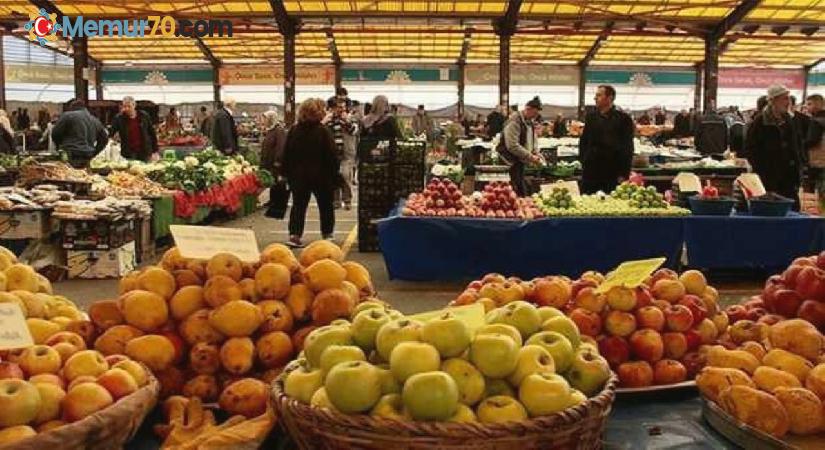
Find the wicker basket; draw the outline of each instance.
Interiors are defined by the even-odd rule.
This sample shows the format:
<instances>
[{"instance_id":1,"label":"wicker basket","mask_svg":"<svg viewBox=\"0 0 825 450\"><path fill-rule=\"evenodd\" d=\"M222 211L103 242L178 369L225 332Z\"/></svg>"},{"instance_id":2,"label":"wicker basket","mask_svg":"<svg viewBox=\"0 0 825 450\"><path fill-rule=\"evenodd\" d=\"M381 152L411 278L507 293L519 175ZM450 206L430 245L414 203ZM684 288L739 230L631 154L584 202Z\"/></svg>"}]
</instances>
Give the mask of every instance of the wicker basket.
<instances>
[{"instance_id":1,"label":"wicker basket","mask_svg":"<svg viewBox=\"0 0 825 450\"><path fill-rule=\"evenodd\" d=\"M149 383L132 394L119 400L113 405L81 420L23 440L1 448L5 450L106 450L122 449L125 443L132 439L140 427L145 418L157 403L160 386L156 378L150 375Z\"/></svg>"},{"instance_id":2,"label":"wicker basket","mask_svg":"<svg viewBox=\"0 0 825 450\"><path fill-rule=\"evenodd\" d=\"M602 392L580 405L555 414L524 421L499 424L467 424L436 422L402 422L363 415L348 415L308 406L286 396L283 390L283 378L279 377L273 384L272 394L273 402L285 427L300 449L373 449L380 450L445 449L466 450L597 449L601 447L601 437L614 400L617 378L613 375Z\"/></svg>"}]
</instances>

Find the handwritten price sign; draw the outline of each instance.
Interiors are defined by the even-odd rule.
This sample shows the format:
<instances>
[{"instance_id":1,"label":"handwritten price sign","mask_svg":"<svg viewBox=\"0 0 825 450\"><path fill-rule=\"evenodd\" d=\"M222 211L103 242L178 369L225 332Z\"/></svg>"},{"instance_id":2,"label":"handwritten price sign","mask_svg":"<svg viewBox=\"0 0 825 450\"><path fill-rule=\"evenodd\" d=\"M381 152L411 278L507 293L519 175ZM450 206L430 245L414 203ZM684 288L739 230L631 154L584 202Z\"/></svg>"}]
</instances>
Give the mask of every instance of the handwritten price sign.
<instances>
[{"instance_id":1,"label":"handwritten price sign","mask_svg":"<svg viewBox=\"0 0 825 450\"><path fill-rule=\"evenodd\" d=\"M34 345L34 342L27 326L24 314L18 305L14 303L0 303L0 350L23 348Z\"/></svg>"},{"instance_id":2,"label":"handwritten price sign","mask_svg":"<svg viewBox=\"0 0 825 450\"><path fill-rule=\"evenodd\" d=\"M631 288L637 287L666 261L666 258L653 258L653 259L630 261L620 264L615 270L608 274L606 280L594 291L597 293L605 293L614 287L621 286Z\"/></svg>"}]
</instances>

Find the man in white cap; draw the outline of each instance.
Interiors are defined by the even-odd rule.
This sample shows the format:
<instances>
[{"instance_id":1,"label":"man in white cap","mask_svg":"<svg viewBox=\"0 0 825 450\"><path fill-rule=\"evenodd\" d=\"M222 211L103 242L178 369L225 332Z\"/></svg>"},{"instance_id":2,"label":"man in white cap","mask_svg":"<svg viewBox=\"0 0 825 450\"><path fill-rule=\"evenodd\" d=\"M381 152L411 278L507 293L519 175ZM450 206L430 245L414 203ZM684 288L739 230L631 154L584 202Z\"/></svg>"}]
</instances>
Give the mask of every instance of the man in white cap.
<instances>
[{"instance_id":1,"label":"man in white cap","mask_svg":"<svg viewBox=\"0 0 825 450\"><path fill-rule=\"evenodd\" d=\"M799 190L803 166L801 157L800 140L789 112L790 100L790 93L786 87L779 85L772 85L767 92L768 105L755 116L753 121L748 127L745 143L745 152L753 169L760 177L767 191L776 193L795 201L794 209L799 211Z\"/></svg>"}]
</instances>

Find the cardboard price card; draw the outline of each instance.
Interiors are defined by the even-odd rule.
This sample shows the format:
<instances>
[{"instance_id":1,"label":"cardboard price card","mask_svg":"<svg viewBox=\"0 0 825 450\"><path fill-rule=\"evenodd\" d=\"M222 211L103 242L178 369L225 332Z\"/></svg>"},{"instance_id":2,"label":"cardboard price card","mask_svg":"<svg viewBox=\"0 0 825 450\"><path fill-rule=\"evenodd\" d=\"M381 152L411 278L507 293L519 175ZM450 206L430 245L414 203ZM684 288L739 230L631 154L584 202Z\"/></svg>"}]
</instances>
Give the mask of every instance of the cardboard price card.
<instances>
[{"instance_id":1,"label":"cardboard price card","mask_svg":"<svg viewBox=\"0 0 825 450\"><path fill-rule=\"evenodd\" d=\"M485 318L484 305L476 303L473 304L455 307L451 307L439 310L426 312L406 317L409 319L424 323L439 317L446 312L450 312L458 319L465 323L470 331L472 336L478 328L485 324Z\"/></svg>"},{"instance_id":2,"label":"cardboard price card","mask_svg":"<svg viewBox=\"0 0 825 450\"><path fill-rule=\"evenodd\" d=\"M760 197L766 194L767 192L758 174L752 173L746 173L739 176L735 181L741 188L746 198Z\"/></svg>"},{"instance_id":3,"label":"cardboard price card","mask_svg":"<svg viewBox=\"0 0 825 450\"><path fill-rule=\"evenodd\" d=\"M542 184L540 187L540 191L543 195L545 193L550 194L554 188L560 188L567 189L573 199L577 199L581 196L579 186L576 181L556 181L558 182L547 184Z\"/></svg>"},{"instance_id":4,"label":"cardboard price card","mask_svg":"<svg viewBox=\"0 0 825 450\"><path fill-rule=\"evenodd\" d=\"M27 326L25 317L19 305L12 303L0 303L0 350L15 349L28 347L35 344Z\"/></svg>"},{"instance_id":5,"label":"cardboard price card","mask_svg":"<svg viewBox=\"0 0 825 450\"><path fill-rule=\"evenodd\" d=\"M681 172L674 179L677 183L680 192L685 193L690 192L694 192L701 193L702 189L701 182L698 176L692 173Z\"/></svg>"},{"instance_id":6,"label":"cardboard price card","mask_svg":"<svg viewBox=\"0 0 825 450\"><path fill-rule=\"evenodd\" d=\"M608 275L604 282L594 291L598 294L605 293L614 287L621 286L630 288L634 288L638 286L665 262L667 258L662 257L650 259L624 262Z\"/></svg>"},{"instance_id":7,"label":"cardboard price card","mask_svg":"<svg viewBox=\"0 0 825 450\"><path fill-rule=\"evenodd\" d=\"M170 231L181 254L184 258L199 259L210 259L216 254L225 252L233 254L243 261L253 263L259 261L260 253L253 230L217 227L178 225L170 225Z\"/></svg>"}]
</instances>

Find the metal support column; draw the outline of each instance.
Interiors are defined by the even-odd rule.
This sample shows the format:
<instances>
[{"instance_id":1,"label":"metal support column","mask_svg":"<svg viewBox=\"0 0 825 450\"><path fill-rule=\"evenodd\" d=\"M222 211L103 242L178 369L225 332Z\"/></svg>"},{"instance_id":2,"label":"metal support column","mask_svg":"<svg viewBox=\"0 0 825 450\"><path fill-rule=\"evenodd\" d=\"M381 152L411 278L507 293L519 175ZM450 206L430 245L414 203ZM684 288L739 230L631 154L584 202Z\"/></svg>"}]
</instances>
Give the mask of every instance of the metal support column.
<instances>
[{"instance_id":1,"label":"metal support column","mask_svg":"<svg viewBox=\"0 0 825 450\"><path fill-rule=\"evenodd\" d=\"M6 97L5 74L4 49L4 32L0 30L0 109L6 110Z\"/></svg>"},{"instance_id":2,"label":"metal support column","mask_svg":"<svg viewBox=\"0 0 825 450\"><path fill-rule=\"evenodd\" d=\"M342 63L336 62L334 65L334 85L336 94L343 86L343 76Z\"/></svg>"},{"instance_id":3,"label":"metal support column","mask_svg":"<svg viewBox=\"0 0 825 450\"><path fill-rule=\"evenodd\" d=\"M703 93L702 89L703 85L703 64L698 62L695 66L695 74L694 97L694 109L697 113L701 111L702 105L702 97Z\"/></svg>"},{"instance_id":4,"label":"metal support column","mask_svg":"<svg viewBox=\"0 0 825 450\"><path fill-rule=\"evenodd\" d=\"M213 72L213 104L215 109L219 109L222 105L221 94L220 71L220 66L214 63L212 68Z\"/></svg>"},{"instance_id":5,"label":"metal support column","mask_svg":"<svg viewBox=\"0 0 825 450\"><path fill-rule=\"evenodd\" d=\"M294 122L296 113L295 108L295 81L296 77L295 54L296 33L292 30L293 32L284 34L284 121L287 126L291 126Z\"/></svg>"},{"instance_id":6,"label":"metal support column","mask_svg":"<svg viewBox=\"0 0 825 450\"><path fill-rule=\"evenodd\" d=\"M87 78L88 64L88 52L87 39L84 37L80 38L76 38L72 40L74 71L74 84L75 98L86 104L88 103L88 97L89 83Z\"/></svg>"},{"instance_id":7,"label":"metal support column","mask_svg":"<svg viewBox=\"0 0 825 450\"><path fill-rule=\"evenodd\" d=\"M103 63L99 61L95 66L95 76L94 80L95 94L95 99L99 101L103 99L104 94L103 93L103 86L102 79Z\"/></svg>"},{"instance_id":8,"label":"metal support column","mask_svg":"<svg viewBox=\"0 0 825 450\"><path fill-rule=\"evenodd\" d=\"M501 33L499 35L499 45L500 49L499 54L499 105L503 106L509 109L510 101L509 95L510 85L510 62L511 34Z\"/></svg>"},{"instance_id":9,"label":"metal support column","mask_svg":"<svg viewBox=\"0 0 825 450\"><path fill-rule=\"evenodd\" d=\"M579 121L584 121L585 117L585 101L586 79L586 64L580 62L578 65L579 72L578 83L578 99L577 116Z\"/></svg>"},{"instance_id":10,"label":"metal support column","mask_svg":"<svg viewBox=\"0 0 825 450\"><path fill-rule=\"evenodd\" d=\"M457 112L459 117L463 117L465 113L465 74L466 64L461 61L458 65L457 95L458 99L457 104Z\"/></svg>"},{"instance_id":11,"label":"metal support column","mask_svg":"<svg viewBox=\"0 0 825 450\"><path fill-rule=\"evenodd\" d=\"M719 42L717 36L708 36L705 40L704 79L703 112L706 114L715 109L716 105L718 89L719 49Z\"/></svg>"},{"instance_id":12,"label":"metal support column","mask_svg":"<svg viewBox=\"0 0 825 450\"><path fill-rule=\"evenodd\" d=\"M803 82L802 97L799 101L799 104L804 104L807 98L808 94L809 82L809 78L811 66L803 66Z\"/></svg>"}]
</instances>

